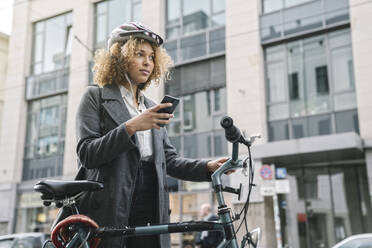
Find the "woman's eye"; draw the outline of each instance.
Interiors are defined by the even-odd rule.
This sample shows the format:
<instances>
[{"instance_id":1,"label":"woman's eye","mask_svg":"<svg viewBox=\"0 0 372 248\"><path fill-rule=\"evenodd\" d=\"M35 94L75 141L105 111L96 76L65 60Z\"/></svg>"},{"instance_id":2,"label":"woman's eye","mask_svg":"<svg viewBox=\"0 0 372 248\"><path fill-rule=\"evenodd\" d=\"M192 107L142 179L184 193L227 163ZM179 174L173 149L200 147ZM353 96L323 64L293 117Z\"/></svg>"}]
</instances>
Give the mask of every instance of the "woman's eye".
<instances>
[{"instance_id":1,"label":"woman's eye","mask_svg":"<svg viewBox=\"0 0 372 248\"><path fill-rule=\"evenodd\" d=\"M138 57L142 56L142 53L138 53L136 54Z\"/></svg>"},{"instance_id":2,"label":"woman's eye","mask_svg":"<svg viewBox=\"0 0 372 248\"><path fill-rule=\"evenodd\" d=\"M155 57L154 56L150 56L150 58L153 62L155 59Z\"/></svg>"}]
</instances>

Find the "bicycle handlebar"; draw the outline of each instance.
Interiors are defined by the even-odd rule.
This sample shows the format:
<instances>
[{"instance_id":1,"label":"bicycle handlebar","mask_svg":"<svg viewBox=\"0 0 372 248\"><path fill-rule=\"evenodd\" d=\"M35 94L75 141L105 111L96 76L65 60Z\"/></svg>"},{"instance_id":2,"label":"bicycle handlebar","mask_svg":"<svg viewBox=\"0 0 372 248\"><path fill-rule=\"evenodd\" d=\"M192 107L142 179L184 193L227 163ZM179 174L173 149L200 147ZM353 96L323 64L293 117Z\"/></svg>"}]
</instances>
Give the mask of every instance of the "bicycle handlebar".
<instances>
[{"instance_id":1,"label":"bicycle handlebar","mask_svg":"<svg viewBox=\"0 0 372 248\"><path fill-rule=\"evenodd\" d=\"M240 129L233 125L233 121L231 117L226 116L224 117L223 117L220 123L223 128L225 129L225 136L228 141L232 143L240 142L240 141L245 138L241 135Z\"/></svg>"}]
</instances>

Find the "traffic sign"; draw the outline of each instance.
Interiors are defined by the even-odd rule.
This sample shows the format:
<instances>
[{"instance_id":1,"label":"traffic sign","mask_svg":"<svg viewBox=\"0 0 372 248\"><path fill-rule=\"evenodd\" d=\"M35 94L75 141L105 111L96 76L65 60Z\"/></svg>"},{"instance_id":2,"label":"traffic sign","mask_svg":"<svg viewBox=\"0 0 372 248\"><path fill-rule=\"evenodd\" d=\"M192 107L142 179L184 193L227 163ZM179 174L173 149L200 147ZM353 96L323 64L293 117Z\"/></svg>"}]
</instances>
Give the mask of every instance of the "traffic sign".
<instances>
[{"instance_id":1,"label":"traffic sign","mask_svg":"<svg viewBox=\"0 0 372 248\"><path fill-rule=\"evenodd\" d=\"M287 176L287 172L286 168L276 168L276 179L285 179Z\"/></svg>"},{"instance_id":2,"label":"traffic sign","mask_svg":"<svg viewBox=\"0 0 372 248\"><path fill-rule=\"evenodd\" d=\"M273 178L273 171L270 165L262 165L259 172L260 174L262 179L265 180L272 180Z\"/></svg>"}]
</instances>

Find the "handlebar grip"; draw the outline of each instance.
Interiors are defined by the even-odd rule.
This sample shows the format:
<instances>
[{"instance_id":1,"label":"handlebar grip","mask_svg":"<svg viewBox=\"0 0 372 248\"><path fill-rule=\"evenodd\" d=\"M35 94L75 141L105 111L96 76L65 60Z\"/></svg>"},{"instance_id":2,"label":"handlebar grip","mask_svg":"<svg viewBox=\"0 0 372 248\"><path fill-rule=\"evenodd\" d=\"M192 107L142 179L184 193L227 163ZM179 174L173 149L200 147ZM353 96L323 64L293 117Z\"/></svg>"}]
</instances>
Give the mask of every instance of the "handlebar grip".
<instances>
[{"instance_id":1,"label":"handlebar grip","mask_svg":"<svg viewBox=\"0 0 372 248\"><path fill-rule=\"evenodd\" d=\"M225 130L225 135L227 140L232 143L235 143L239 141L241 137L242 136L240 131L237 127L233 125L233 121L231 117L226 116L222 118L220 123L221 125Z\"/></svg>"}]
</instances>

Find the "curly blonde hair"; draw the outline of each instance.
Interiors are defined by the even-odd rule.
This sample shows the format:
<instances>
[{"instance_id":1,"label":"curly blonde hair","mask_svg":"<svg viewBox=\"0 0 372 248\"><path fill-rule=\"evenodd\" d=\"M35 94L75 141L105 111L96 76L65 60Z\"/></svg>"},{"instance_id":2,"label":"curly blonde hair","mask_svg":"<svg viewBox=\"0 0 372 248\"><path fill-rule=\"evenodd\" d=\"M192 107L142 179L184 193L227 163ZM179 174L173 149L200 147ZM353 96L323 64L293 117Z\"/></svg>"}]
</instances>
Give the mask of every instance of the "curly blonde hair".
<instances>
[{"instance_id":1,"label":"curly blonde hair","mask_svg":"<svg viewBox=\"0 0 372 248\"><path fill-rule=\"evenodd\" d=\"M134 57L137 49L139 45L149 41L137 38L131 36L124 44L121 42L117 42L112 45L109 50L101 49L97 50L95 54L95 63L93 67L94 77L94 82L102 87L109 84L119 84L125 81L125 72L128 71L129 63ZM157 46L150 42L149 43L154 51L155 57L154 64L154 68L147 82L140 85L140 89L146 89L154 81L156 85L164 80L169 78L169 70L173 65L173 61L164 48Z\"/></svg>"}]
</instances>

